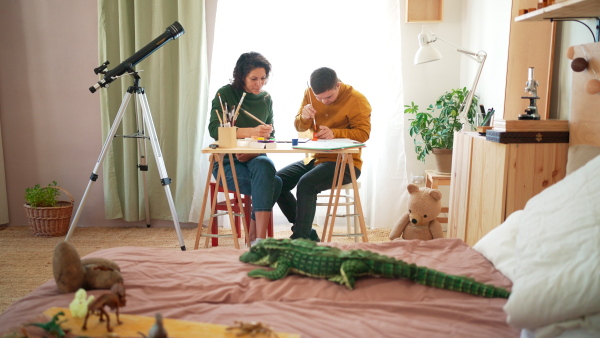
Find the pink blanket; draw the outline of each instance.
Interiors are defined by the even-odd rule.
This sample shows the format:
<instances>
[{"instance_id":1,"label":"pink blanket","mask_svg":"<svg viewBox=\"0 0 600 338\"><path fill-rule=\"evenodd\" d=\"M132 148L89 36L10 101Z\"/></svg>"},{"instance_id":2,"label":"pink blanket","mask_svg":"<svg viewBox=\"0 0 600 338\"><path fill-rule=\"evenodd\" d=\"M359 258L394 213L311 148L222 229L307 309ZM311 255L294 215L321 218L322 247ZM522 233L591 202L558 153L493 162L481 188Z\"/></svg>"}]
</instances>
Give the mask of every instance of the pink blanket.
<instances>
[{"instance_id":1,"label":"pink blanket","mask_svg":"<svg viewBox=\"0 0 600 338\"><path fill-rule=\"evenodd\" d=\"M498 337L519 336L519 331L506 324L506 316L502 309L507 299L489 299L420 285L409 281L369 277L358 279L354 291L326 280L294 275L276 281L248 278L247 272L258 267L240 262L239 257L245 250L218 247L184 252L172 250L135 247L122 247L97 251L87 256L108 258L120 264L127 290L127 306L121 309L121 313L152 316L157 312L163 313L163 317L231 325L236 321L261 321L278 331L298 333L305 337L369 337L392 336L396 337L473 336ZM438 239L429 241L396 241L385 243L331 244L344 250L357 249L369 250L448 273L472 277L479 281L510 289L512 283L480 254L458 239ZM54 281L50 280L8 308L0 317L0 333L51 307L68 307L74 294L59 294ZM88 294L100 295L105 290L92 290Z\"/></svg>"}]
</instances>

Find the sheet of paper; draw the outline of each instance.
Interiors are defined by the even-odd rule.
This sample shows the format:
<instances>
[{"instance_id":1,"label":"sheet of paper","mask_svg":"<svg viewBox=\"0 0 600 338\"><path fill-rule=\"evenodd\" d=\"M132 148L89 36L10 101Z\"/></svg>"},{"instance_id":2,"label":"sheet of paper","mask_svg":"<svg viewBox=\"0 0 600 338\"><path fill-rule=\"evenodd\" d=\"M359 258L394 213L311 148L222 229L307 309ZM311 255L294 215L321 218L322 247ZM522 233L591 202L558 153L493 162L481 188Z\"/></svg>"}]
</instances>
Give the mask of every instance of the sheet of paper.
<instances>
[{"instance_id":1,"label":"sheet of paper","mask_svg":"<svg viewBox=\"0 0 600 338\"><path fill-rule=\"evenodd\" d=\"M353 140L347 139L332 139L328 140L309 141L303 144L292 147L295 149L320 150L331 150L365 146L365 144Z\"/></svg>"}]
</instances>

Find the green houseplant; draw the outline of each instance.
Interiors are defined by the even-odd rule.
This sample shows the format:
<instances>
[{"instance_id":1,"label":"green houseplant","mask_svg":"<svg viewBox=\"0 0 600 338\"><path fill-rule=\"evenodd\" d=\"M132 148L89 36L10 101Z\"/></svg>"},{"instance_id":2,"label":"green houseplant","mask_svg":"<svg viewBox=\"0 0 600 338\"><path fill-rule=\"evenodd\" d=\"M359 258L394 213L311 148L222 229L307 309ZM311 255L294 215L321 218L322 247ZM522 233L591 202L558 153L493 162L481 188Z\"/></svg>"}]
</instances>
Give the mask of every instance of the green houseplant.
<instances>
[{"instance_id":1,"label":"green houseplant","mask_svg":"<svg viewBox=\"0 0 600 338\"><path fill-rule=\"evenodd\" d=\"M52 207L56 206L58 200L57 198L60 192L56 187L58 182L54 181L46 187L41 187L40 184L36 184L35 186L30 188L26 188L25 193L25 200L27 204L34 208L39 207Z\"/></svg>"},{"instance_id":2,"label":"green houseplant","mask_svg":"<svg viewBox=\"0 0 600 338\"><path fill-rule=\"evenodd\" d=\"M58 186L56 180L44 187L39 184L25 189L25 212L28 219L28 223L32 230L35 236L46 237L61 236L66 234L68 230L72 212L74 200L67 190ZM71 201L59 201L58 197L61 191L68 195Z\"/></svg>"},{"instance_id":3,"label":"green houseplant","mask_svg":"<svg viewBox=\"0 0 600 338\"><path fill-rule=\"evenodd\" d=\"M441 95L434 104L430 104L425 112L419 112L419 106L413 102L409 105L405 105L404 114L414 114L415 118L411 120L409 131L410 136L414 138L414 145L418 160L425 162L425 157L436 149L447 149L451 150L453 146L454 132L462 130L463 124L459 118L460 107L467 96L468 92L467 88L453 89ZM478 104L478 97L474 94L467 116L468 123L473 126ZM436 110L439 110L439 114L436 114Z\"/></svg>"}]
</instances>

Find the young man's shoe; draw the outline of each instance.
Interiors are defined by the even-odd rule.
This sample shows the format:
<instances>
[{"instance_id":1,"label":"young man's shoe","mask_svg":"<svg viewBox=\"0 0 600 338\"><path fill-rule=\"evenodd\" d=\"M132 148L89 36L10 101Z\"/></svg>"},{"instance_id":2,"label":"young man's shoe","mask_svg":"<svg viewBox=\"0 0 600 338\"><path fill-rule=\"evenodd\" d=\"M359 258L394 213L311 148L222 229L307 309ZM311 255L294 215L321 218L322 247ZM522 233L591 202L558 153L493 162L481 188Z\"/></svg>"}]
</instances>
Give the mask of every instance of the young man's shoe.
<instances>
[{"instance_id":1,"label":"young man's shoe","mask_svg":"<svg viewBox=\"0 0 600 338\"><path fill-rule=\"evenodd\" d=\"M320 239L315 229L311 229L309 236L309 239L316 242L320 242Z\"/></svg>"},{"instance_id":2,"label":"young man's shoe","mask_svg":"<svg viewBox=\"0 0 600 338\"><path fill-rule=\"evenodd\" d=\"M297 239L302 238L309 239L316 242L320 242L320 239L315 229L311 229L309 233L308 237L302 236L295 232L294 233L295 226L294 224L291 228L293 232L291 236L290 235L290 239Z\"/></svg>"}]
</instances>

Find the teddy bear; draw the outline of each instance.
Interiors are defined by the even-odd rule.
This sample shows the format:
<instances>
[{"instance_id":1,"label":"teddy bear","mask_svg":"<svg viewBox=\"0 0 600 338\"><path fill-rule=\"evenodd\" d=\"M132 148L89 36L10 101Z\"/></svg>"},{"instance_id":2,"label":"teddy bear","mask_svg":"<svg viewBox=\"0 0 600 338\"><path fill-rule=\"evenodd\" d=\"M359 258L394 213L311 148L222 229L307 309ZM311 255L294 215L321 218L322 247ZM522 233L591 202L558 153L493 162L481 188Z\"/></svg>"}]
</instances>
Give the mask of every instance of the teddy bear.
<instances>
[{"instance_id":1,"label":"teddy bear","mask_svg":"<svg viewBox=\"0 0 600 338\"><path fill-rule=\"evenodd\" d=\"M65 241L57 243L54 251L53 260L53 273L55 281L60 293L68 293L77 291L81 288L88 290L95 289L109 289L116 283L123 283L123 278L120 271L120 267L113 261L102 258L87 258L81 259L73 245Z\"/></svg>"},{"instance_id":2,"label":"teddy bear","mask_svg":"<svg viewBox=\"0 0 600 338\"><path fill-rule=\"evenodd\" d=\"M398 222L392 229L389 235L389 239L392 240L401 237L406 240L420 239L421 240L428 240L445 237L440 223L436 218L441 212L441 204L442 194L438 189L422 188L414 184L408 184L407 189L410 194L408 204L408 212L404 213Z\"/></svg>"}]
</instances>

